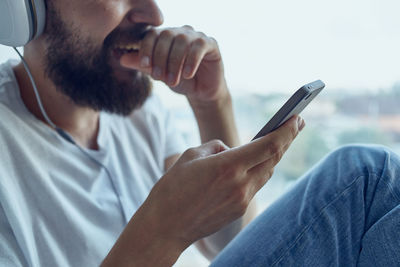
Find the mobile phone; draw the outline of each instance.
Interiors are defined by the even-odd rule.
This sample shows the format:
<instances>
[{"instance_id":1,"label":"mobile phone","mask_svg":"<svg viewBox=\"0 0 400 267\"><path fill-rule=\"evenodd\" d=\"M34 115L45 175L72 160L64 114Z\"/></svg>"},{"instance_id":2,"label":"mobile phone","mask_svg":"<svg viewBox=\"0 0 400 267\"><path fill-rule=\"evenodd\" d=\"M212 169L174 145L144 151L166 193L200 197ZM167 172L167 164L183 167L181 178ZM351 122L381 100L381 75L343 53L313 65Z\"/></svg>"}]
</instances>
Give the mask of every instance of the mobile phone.
<instances>
[{"instance_id":1,"label":"mobile phone","mask_svg":"<svg viewBox=\"0 0 400 267\"><path fill-rule=\"evenodd\" d=\"M294 115L300 114L303 109L318 95L325 86L325 85L320 79L311 83L305 85L296 91L289 99L258 133L252 140L259 138L275 130L289 119Z\"/></svg>"}]
</instances>

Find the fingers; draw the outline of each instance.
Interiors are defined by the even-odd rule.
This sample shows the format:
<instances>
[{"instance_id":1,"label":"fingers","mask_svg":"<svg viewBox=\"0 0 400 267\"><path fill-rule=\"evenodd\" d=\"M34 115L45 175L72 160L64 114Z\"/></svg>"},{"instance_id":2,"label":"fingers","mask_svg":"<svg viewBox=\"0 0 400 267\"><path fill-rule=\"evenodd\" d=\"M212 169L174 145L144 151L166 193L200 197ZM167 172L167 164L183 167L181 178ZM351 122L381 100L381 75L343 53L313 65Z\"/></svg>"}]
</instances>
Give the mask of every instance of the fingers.
<instances>
[{"instance_id":1,"label":"fingers","mask_svg":"<svg viewBox=\"0 0 400 267\"><path fill-rule=\"evenodd\" d=\"M192 79L195 74L201 62L205 55L208 51L208 41L204 38L197 38L193 43L190 48L183 70L183 77L186 79Z\"/></svg>"},{"instance_id":2,"label":"fingers","mask_svg":"<svg viewBox=\"0 0 400 267\"><path fill-rule=\"evenodd\" d=\"M139 56L140 60L140 64L142 68L147 68L151 70L151 63L153 59L153 53L154 47L157 41L158 35L158 33L153 29L152 28L145 36L142 40L140 44Z\"/></svg>"},{"instance_id":3,"label":"fingers","mask_svg":"<svg viewBox=\"0 0 400 267\"><path fill-rule=\"evenodd\" d=\"M122 56L120 60L120 64L125 67L135 69L143 72L149 75L153 74L152 73L152 69L151 65L153 54L154 47L157 41L158 35L159 34L156 30L152 29L153 30L148 31L144 38L141 40L139 53L129 53Z\"/></svg>"},{"instance_id":4,"label":"fingers","mask_svg":"<svg viewBox=\"0 0 400 267\"><path fill-rule=\"evenodd\" d=\"M243 170L247 171L256 166L269 160L271 160L272 166L275 166L279 161L286 150L298 134L299 130L304 122L299 116L293 116L293 117L276 130L265 136L255 140L243 146L227 151L223 153L227 160L241 164Z\"/></svg>"},{"instance_id":5,"label":"fingers","mask_svg":"<svg viewBox=\"0 0 400 267\"><path fill-rule=\"evenodd\" d=\"M213 55L215 54L220 55L215 40L202 33L194 31L192 27L188 26L184 26L180 28L172 28L161 30L153 29L149 31L141 42L140 50L138 55L127 54L122 57L120 62L123 66L137 69L151 75L156 80L160 80L171 86L175 86L179 84L182 79L190 79L194 77L203 59L209 54Z\"/></svg>"},{"instance_id":6,"label":"fingers","mask_svg":"<svg viewBox=\"0 0 400 267\"><path fill-rule=\"evenodd\" d=\"M167 72L168 72L167 77L167 82L170 86L174 86L178 84L182 76L182 70L184 62L188 50L190 45L190 41L187 36L183 34L178 34L175 39L171 49L168 61Z\"/></svg>"},{"instance_id":7,"label":"fingers","mask_svg":"<svg viewBox=\"0 0 400 267\"><path fill-rule=\"evenodd\" d=\"M169 30L164 30L166 31L161 32L154 48L152 60L153 64L152 75L154 79L159 80L165 80L165 76L167 72L167 62L169 57L169 53L171 49L171 47L174 42L174 37L175 37L173 32Z\"/></svg>"}]
</instances>

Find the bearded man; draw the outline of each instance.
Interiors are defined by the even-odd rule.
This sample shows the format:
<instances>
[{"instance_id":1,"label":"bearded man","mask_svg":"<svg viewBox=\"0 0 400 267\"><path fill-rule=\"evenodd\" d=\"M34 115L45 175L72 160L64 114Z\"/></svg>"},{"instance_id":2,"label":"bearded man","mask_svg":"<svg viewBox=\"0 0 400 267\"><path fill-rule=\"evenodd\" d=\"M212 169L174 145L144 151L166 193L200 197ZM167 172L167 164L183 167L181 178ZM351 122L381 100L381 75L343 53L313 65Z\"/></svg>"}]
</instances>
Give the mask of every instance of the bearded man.
<instances>
[{"instance_id":1,"label":"bearded man","mask_svg":"<svg viewBox=\"0 0 400 267\"><path fill-rule=\"evenodd\" d=\"M232 110L232 101L224 75L223 63L217 43L214 39L187 26L176 28L160 28L163 18L155 0L47 0L46 5L46 26L42 35L25 45L24 55L28 68L21 62L8 61L0 69L0 257L1 266L171 266L185 249L193 243L212 261L212 266L258 266L395 265L400 262L400 206L399 158L387 149L380 147L350 146L332 153L313 169L295 186L242 231L255 215L254 194L271 178L274 167L305 124L301 117L294 117L274 132L240 147ZM152 80L162 81L174 91L186 96L195 115L203 144L195 148L186 149L169 113L151 92Z\"/></svg>"}]
</instances>

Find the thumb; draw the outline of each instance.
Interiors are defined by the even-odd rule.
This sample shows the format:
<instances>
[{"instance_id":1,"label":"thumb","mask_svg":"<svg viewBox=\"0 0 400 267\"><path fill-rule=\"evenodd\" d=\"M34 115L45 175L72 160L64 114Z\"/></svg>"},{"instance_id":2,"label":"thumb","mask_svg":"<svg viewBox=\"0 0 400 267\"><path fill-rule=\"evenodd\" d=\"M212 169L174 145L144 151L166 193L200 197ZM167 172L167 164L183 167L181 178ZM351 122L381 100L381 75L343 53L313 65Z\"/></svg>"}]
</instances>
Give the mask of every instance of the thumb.
<instances>
[{"instance_id":1,"label":"thumb","mask_svg":"<svg viewBox=\"0 0 400 267\"><path fill-rule=\"evenodd\" d=\"M185 151L182 156L181 159L185 161L188 160L193 160L206 157L217 154L224 151L229 150L229 147L219 140L213 140L194 148L191 148Z\"/></svg>"},{"instance_id":2,"label":"thumb","mask_svg":"<svg viewBox=\"0 0 400 267\"><path fill-rule=\"evenodd\" d=\"M120 59L120 64L124 67L137 70L150 75L151 73L151 68L149 67L141 67L140 61L141 62L140 58L139 53L130 53L123 55Z\"/></svg>"}]
</instances>

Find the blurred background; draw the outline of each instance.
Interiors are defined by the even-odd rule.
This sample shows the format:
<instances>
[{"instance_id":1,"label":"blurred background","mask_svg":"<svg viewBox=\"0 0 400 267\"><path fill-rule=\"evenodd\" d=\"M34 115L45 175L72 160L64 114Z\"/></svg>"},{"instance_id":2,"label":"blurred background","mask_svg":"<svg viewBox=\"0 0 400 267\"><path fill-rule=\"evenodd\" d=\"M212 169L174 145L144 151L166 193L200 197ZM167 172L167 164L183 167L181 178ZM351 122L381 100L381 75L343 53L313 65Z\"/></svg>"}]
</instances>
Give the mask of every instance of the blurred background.
<instances>
[{"instance_id":1,"label":"blurred background","mask_svg":"<svg viewBox=\"0 0 400 267\"><path fill-rule=\"evenodd\" d=\"M181 26L187 24L215 38L218 42L224 59L226 76L233 97L236 116L242 142L246 143L257 133L293 92L304 84L321 78L327 86L302 114L307 125L278 166L272 179L257 195L260 211L264 209L325 155L337 147L350 143L374 143L383 144L400 153L400 50L400 2L396 0L282 0L278 1L260 0L239 1L235 0L158 0L165 17L165 26ZM174 94L164 84L156 83L156 92L172 111L189 146L199 145L199 137L193 115L184 97ZM174 266L206 267L209 263L193 248L189 248ZM0 63L16 56L10 48L0 46Z\"/></svg>"}]
</instances>

